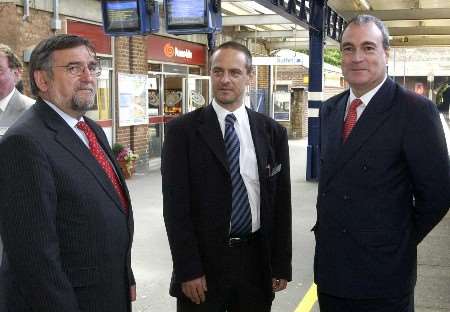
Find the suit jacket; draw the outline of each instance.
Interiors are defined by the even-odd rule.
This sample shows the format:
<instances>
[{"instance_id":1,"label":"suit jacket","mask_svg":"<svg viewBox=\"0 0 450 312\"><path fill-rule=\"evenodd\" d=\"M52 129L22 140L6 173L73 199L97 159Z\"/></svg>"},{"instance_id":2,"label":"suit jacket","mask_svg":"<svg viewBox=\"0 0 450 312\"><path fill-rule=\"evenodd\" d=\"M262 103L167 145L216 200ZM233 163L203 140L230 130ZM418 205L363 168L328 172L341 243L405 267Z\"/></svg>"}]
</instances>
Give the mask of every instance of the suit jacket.
<instances>
[{"instance_id":1,"label":"suit jacket","mask_svg":"<svg viewBox=\"0 0 450 312\"><path fill-rule=\"evenodd\" d=\"M231 184L227 158L222 134L217 117L212 104L173 120L168 125L163 149L162 170L164 218L173 260L173 272L170 293L174 296L181 296L180 284L206 274L208 288L219 286L224 267L222 261L229 233L231 205ZM291 213L289 157L286 130L268 117L247 109L258 165L261 200L260 207L262 243L261 245L266 276L266 286L268 298L272 299L271 277L291 279ZM281 164L281 171L270 176L269 171Z\"/></svg>"},{"instance_id":2,"label":"suit jacket","mask_svg":"<svg viewBox=\"0 0 450 312\"><path fill-rule=\"evenodd\" d=\"M15 90L13 95L10 100L4 112L0 112L0 127L9 127L18 119L20 115L34 103L34 100L22 94L17 90Z\"/></svg>"},{"instance_id":3,"label":"suit jacket","mask_svg":"<svg viewBox=\"0 0 450 312\"><path fill-rule=\"evenodd\" d=\"M16 89L15 89L14 93L7 105L4 112L0 112L0 141L3 134L6 130L8 128L15 122L22 112L29 108L34 102L34 100L22 94ZM1 267L3 251L3 244L0 236L0 267Z\"/></svg>"},{"instance_id":4,"label":"suit jacket","mask_svg":"<svg viewBox=\"0 0 450 312\"><path fill-rule=\"evenodd\" d=\"M110 181L87 147L59 115L42 100L38 100L36 104L22 115L13 127L9 129L0 144L0 199L0 231L4 242L5 258L0 274L0 292L4 297L6 311L78 312L82 311L113 312L130 311L129 288L134 282L130 262L130 254L133 231L133 219L131 207L128 216L120 206L119 198ZM128 191L119 167L114 159L106 137L101 128L85 116L85 120L95 133L100 144L114 166L128 198Z\"/></svg>"},{"instance_id":5,"label":"suit jacket","mask_svg":"<svg viewBox=\"0 0 450 312\"><path fill-rule=\"evenodd\" d=\"M449 210L450 198L449 159L443 130L435 105L427 99L404 89L388 78L368 104L346 142L342 143L342 129L349 90L330 99L323 104L320 112L321 124L321 169L317 202L317 223L314 228L316 243L314 272L319 291L340 297L361 298L393 297L405 295L413 291L416 279L416 246Z\"/></svg>"}]
</instances>

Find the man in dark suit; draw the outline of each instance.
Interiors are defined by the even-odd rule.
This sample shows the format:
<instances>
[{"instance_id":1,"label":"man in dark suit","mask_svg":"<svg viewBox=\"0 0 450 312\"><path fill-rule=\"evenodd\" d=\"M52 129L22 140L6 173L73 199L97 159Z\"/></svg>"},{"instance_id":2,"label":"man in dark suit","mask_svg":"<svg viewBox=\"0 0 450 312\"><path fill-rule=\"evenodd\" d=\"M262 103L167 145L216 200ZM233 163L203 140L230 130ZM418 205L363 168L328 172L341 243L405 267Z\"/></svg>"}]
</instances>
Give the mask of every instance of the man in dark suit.
<instances>
[{"instance_id":1,"label":"man in dark suit","mask_svg":"<svg viewBox=\"0 0 450 312\"><path fill-rule=\"evenodd\" d=\"M210 105L185 115L169 123L163 148L162 167L164 206L164 217L173 260L173 270L170 293L177 298L177 311L233 311L259 312L270 311L275 292L284 289L291 278L291 219L290 180L288 146L286 130L270 118L247 109L243 104L244 92L250 81L252 69L250 53L246 47L234 42L227 42L218 47L211 56L211 78L214 99Z\"/></svg>"},{"instance_id":2,"label":"man in dark suit","mask_svg":"<svg viewBox=\"0 0 450 312\"><path fill-rule=\"evenodd\" d=\"M130 254L133 231L133 218L127 187L102 130L93 120L82 116L94 105L97 77L101 71L92 46L85 38L69 35L58 35L45 40L38 44L32 54L30 62L30 80L33 93L38 97L37 103L27 110L7 132L0 144L0 199L0 232L4 241L5 256L0 274L0 292L4 301L3 311L78 312L82 311L113 312L131 311L130 301L135 299L134 280L130 263Z\"/></svg>"},{"instance_id":3,"label":"man in dark suit","mask_svg":"<svg viewBox=\"0 0 450 312\"><path fill-rule=\"evenodd\" d=\"M316 243L314 272L319 294L319 304L322 312L337 311L366 311L401 312L414 310L414 289L416 278L417 246L446 213L450 203L449 161L443 130L435 105L425 98L406 90L387 77L386 68L389 45L389 36L383 24L375 17L363 15L350 20L344 31L341 40L343 74L350 86L349 90L326 101L321 107L321 168L317 204L317 222L314 228Z\"/></svg>"}]
</instances>

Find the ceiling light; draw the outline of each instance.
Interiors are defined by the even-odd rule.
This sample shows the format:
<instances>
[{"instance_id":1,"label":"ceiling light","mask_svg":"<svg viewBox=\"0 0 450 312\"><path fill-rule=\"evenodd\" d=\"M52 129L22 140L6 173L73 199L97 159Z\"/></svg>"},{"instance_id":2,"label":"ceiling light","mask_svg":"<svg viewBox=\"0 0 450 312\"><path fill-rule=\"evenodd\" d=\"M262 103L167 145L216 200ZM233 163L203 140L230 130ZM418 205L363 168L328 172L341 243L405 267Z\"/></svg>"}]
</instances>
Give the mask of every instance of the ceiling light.
<instances>
[{"instance_id":1,"label":"ceiling light","mask_svg":"<svg viewBox=\"0 0 450 312\"><path fill-rule=\"evenodd\" d=\"M361 5L362 6L366 9L364 10L370 10L370 6L368 2L366 1L368 0L359 0L359 1Z\"/></svg>"}]
</instances>

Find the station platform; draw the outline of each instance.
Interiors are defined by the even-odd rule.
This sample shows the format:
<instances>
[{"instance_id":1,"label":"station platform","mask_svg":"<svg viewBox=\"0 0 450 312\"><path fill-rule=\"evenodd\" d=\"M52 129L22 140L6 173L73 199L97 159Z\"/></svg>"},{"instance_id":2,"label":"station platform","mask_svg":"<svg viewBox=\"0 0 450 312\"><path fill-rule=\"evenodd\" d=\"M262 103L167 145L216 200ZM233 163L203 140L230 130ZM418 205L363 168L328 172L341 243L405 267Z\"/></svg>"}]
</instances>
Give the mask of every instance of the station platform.
<instances>
[{"instance_id":1,"label":"station platform","mask_svg":"<svg viewBox=\"0 0 450 312\"><path fill-rule=\"evenodd\" d=\"M176 311L175 299L169 296L168 292L172 263L163 221L162 210L161 176L159 171L158 160L153 160L152 169L134 176L128 181L133 203L135 220L135 235L133 249L133 268L137 283L138 298L134 305L133 311L142 312L158 311L171 312ZM304 297L313 286L313 265L314 237L310 230L314 223L316 216L315 207L317 187L317 183L307 182L305 178L306 152L307 140L290 141L293 218L293 280L285 291L277 294L273 304L272 312L297 312L320 311L314 296ZM428 236L419 246L418 267L418 280L416 288L416 312L437 312L450 311L450 213L444 219Z\"/></svg>"}]
</instances>

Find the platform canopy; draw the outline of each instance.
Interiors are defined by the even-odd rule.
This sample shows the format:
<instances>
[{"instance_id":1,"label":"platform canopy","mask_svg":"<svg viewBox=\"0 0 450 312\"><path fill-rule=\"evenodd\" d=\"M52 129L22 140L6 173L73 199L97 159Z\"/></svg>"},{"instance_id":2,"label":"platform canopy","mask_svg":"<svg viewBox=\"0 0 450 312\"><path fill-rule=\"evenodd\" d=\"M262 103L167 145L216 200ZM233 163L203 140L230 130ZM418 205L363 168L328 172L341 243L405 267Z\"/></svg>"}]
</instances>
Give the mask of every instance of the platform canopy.
<instances>
[{"instance_id":1,"label":"platform canopy","mask_svg":"<svg viewBox=\"0 0 450 312\"><path fill-rule=\"evenodd\" d=\"M387 25L390 33L392 46L450 46L450 0L327 0L327 6L346 20L357 14L370 14L378 17ZM309 43L309 36L308 25L273 10L273 6L265 5L271 1L259 0L254 1L234 0L222 0L222 5L224 32L232 34L235 38L260 41L270 50L286 48L295 49L307 48ZM303 4L308 11L314 0L308 1L295 0L295 6L299 9ZM328 36L326 42L329 47L338 46L338 42ZM287 2L277 1L282 4Z\"/></svg>"}]
</instances>

